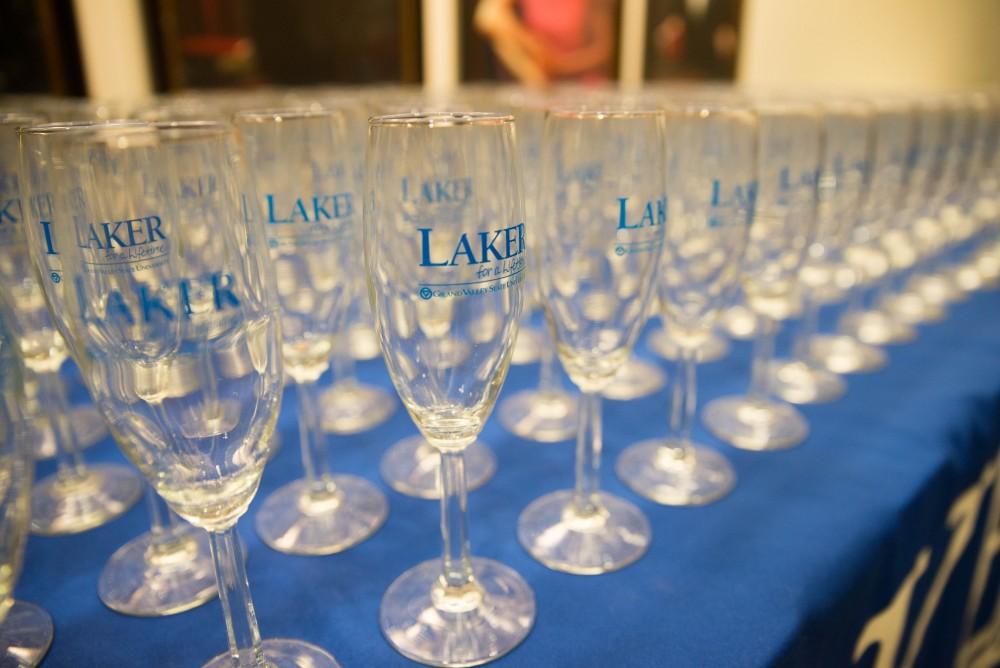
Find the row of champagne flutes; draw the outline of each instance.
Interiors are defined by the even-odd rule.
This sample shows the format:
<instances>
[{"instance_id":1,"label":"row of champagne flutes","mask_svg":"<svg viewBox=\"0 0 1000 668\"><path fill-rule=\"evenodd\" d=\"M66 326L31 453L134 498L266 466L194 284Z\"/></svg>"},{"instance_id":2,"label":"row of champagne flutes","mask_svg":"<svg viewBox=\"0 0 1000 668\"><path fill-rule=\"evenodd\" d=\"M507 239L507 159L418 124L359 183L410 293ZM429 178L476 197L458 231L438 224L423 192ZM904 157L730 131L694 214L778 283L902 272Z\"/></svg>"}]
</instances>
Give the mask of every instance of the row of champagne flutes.
<instances>
[{"instance_id":1,"label":"row of champagne flutes","mask_svg":"<svg viewBox=\"0 0 1000 668\"><path fill-rule=\"evenodd\" d=\"M585 574L613 570L641 556L649 542L648 524L634 505L599 492L600 416L598 395L625 361L647 313L653 284L686 368L675 399L673 440L626 451L618 470L639 492L666 503L704 502L723 493L733 478L719 455L689 445L694 360L716 317L741 279L753 306L766 315L794 312L792 294L805 250L836 268L841 250L880 244L885 234L850 245L812 230L814 218L823 221L823 178L844 183L828 222L858 239L853 210L874 197L877 167L879 104L855 103L863 133L862 163L821 162L823 136L829 147L836 106L785 100L746 101L716 94L661 113L659 102L599 98L549 114L540 153L537 219L526 218L537 239L537 282L565 369L584 393L575 491L546 496L525 510L518 530L522 542L534 556L554 568ZM517 229L516 187L508 174L514 159L507 116L427 112L373 123L366 199L367 241L369 284L382 344L393 381L422 432L442 451L444 566L425 564L394 583L383 604L382 626L391 642L406 655L438 665L466 665L498 656L524 638L534 614L530 589L508 568L479 560L469 564L464 525L464 448L482 426L506 369L521 292L523 228ZM150 189L162 196L153 203L175 214L173 226L193 244L210 240L204 220L225 219L202 200L207 197L218 207L221 164L183 149L199 142L220 142L211 123L59 127L24 134L72 154L57 159L77 194L65 207L88 207L69 238L77 263L117 267L79 270L71 287L84 324L78 328L87 367L117 369L124 357L141 379L122 406L121 389L93 383L99 405L104 395L122 438L168 445L212 441L243 427L240 401L218 396L231 361L214 371L213 358L239 355L215 344L216 331L246 330L232 314L217 315L242 303L234 274L207 273L221 258L195 258L202 275L163 280L178 250L165 239L163 216L99 215L150 209ZM356 210L342 188L351 170L328 151L336 114L314 107L281 112L244 112L236 116L256 178L283 323L283 358L300 396L301 434L316 436L303 450L310 475L290 514L296 534L330 535L329 510L343 508L360 521L332 523L353 533L347 545L371 533L384 516L384 502L348 501L349 484L324 473L313 382L328 358L339 319L349 302L349 222ZM119 443L180 512L200 526L222 528L218 517L197 516L206 499L221 490L220 481L167 480L145 442ZM67 289L65 259L53 258L54 217L39 229L49 293ZM155 175L153 153L173 168L155 183L129 183L128 156ZM750 398L755 435L786 415L759 396ZM127 223L122 233L156 248L124 252L123 240L95 226L97 220ZM233 646L253 649L255 630L229 620ZM111 298L88 315L84 288L89 279ZM227 497L253 477L243 461L225 485ZM31 208L40 220L53 198L31 196ZM252 238L252 201L241 199L247 238ZM185 314L167 343L157 326ZM223 534L215 548L225 557L239 546ZM979 273L990 267L988 245L976 257ZM221 564L223 572L239 573L238 559ZM133 409L136 400L150 404L149 417ZM125 201L101 201L107 192L126 194ZM983 181L969 170L959 182ZM207 303L193 309L194 292Z\"/></svg>"}]
</instances>

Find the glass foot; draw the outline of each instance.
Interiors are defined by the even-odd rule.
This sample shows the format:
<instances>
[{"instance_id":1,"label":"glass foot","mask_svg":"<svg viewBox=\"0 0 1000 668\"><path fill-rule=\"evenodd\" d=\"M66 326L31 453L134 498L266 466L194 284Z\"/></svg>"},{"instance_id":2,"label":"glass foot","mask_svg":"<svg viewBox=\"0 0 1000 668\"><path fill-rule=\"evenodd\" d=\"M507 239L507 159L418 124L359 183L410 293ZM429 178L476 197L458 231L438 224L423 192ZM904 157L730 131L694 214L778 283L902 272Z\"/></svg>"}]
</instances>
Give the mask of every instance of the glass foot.
<instances>
[{"instance_id":1,"label":"glass foot","mask_svg":"<svg viewBox=\"0 0 1000 668\"><path fill-rule=\"evenodd\" d=\"M97 409L92 406L87 405L71 408L69 423L75 434L78 448L82 450L91 447L105 438L108 434L107 426ZM33 454L35 459L39 460L54 457L56 453L55 441L50 422L46 420L40 420L37 427L33 428Z\"/></svg>"},{"instance_id":2,"label":"glass foot","mask_svg":"<svg viewBox=\"0 0 1000 668\"><path fill-rule=\"evenodd\" d=\"M340 668L340 664L335 660L333 656L321 648L301 640L287 639L269 639L261 641L267 668ZM233 668L237 664L228 652L219 655L205 664L203 668Z\"/></svg>"},{"instance_id":3,"label":"glass foot","mask_svg":"<svg viewBox=\"0 0 1000 668\"><path fill-rule=\"evenodd\" d=\"M545 333L533 327L522 327L518 331L513 350L511 360L511 364L518 365L530 364L539 361L541 354L542 347L546 344L545 339Z\"/></svg>"},{"instance_id":4,"label":"glass foot","mask_svg":"<svg viewBox=\"0 0 1000 668\"><path fill-rule=\"evenodd\" d=\"M647 551L651 538L651 531L647 519L639 509L628 501L604 492L600 493L600 506L597 513L589 515L579 514L573 502L574 494L570 489L550 493L535 500L521 513L518 523L518 538L523 547L542 564L554 570L581 575L595 575L620 569L638 560Z\"/></svg>"},{"instance_id":5,"label":"glass foot","mask_svg":"<svg viewBox=\"0 0 1000 668\"><path fill-rule=\"evenodd\" d=\"M348 343L351 356L356 360L363 361L374 359L381 356L381 348L375 330L371 327L367 325L355 325L349 329L349 338Z\"/></svg>"},{"instance_id":6,"label":"glass foot","mask_svg":"<svg viewBox=\"0 0 1000 668\"><path fill-rule=\"evenodd\" d=\"M984 287L995 287L1000 277L1000 259L988 251L984 251L976 259L975 263Z\"/></svg>"},{"instance_id":7,"label":"glass foot","mask_svg":"<svg viewBox=\"0 0 1000 668\"><path fill-rule=\"evenodd\" d=\"M334 475L329 478L334 488L333 493L316 493L310 490L312 484L304 478L287 484L268 496L256 514L255 525L258 535L272 549L284 553L302 555L327 555L340 552L366 539L382 526L387 516L388 504L386 497L373 484L361 478L348 475Z\"/></svg>"},{"instance_id":8,"label":"glass foot","mask_svg":"<svg viewBox=\"0 0 1000 668\"><path fill-rule=\"evenodd\" d=\"M953 275L956 286L967 293L981 289L984 285L982 276L975 264L969 263L956 268Z\"/></svg>"},{"instance_id":9,"label":"glass foot","mask_svg":"<svg viewBox=\"0 0 1000 668\"><path fill-rule=\"evenodd\" d=\"M809 346L810 356L818 363L837 374L864 373L877 371L885 366L887 362L886 353L880 348L866 344L850 336L844 335L816 335L810 341Z\"/></svg>"},{"instance_id":10,"label":"glass foot","mask_svg":"<svg viewBox=\"0 0 1000 668\"><path fill-rule=\"evenodd\" d=\"M841 330L863 342L873 345L898 344L910 342L916 337L916 333L912 326L899 321L883 311L875 310L871 310L841 319L840 324Z\"/></svg>"},{"instance_id":11,"label":"glass foot","mask_svg":"<svg viewBox=\"0 0 1000 668\"><path fill-rule=\"evenodd\" d=\"M577 404L575 396L564 392L541 392L537 390L524 390L504 399L498 406L498 416L501 424L510 432L523 438L535 441L549 443L564 441L573 437L577 431Z\"/></svg>"},{"instance_id":12,"label":"glass foot","mask_svg":"<svg viewBox=\"0 0 1000 668\"><path fill-rule=\"evenodd\" d=\"M471 558L475 585L450 595L440 582L442 563L438 560L426 561L406 571L393 582L383 596L380 609L380 626L385 637L396 650L408 658L427 665L447 667L476 666L496 659L508 653L523 641L531 629L537 613L533 591L521 576L512 569L496 561L480 558Z\"/></svg>"},{"instance_id":13,"label":"glass foot","mask_svg":"<svg viewBox=\"0 0 1000 668\"><path fill-rule=\"evenodd\" d=\"M903 292L888 295L879 302L880 309L884 310L901 322L912 325L928 322L935 322L944 319L946 312L943 304L933 304L926 302L917 292Z\"/></svg>"},{"instance_id":14,"label":"glass foot","mask_svg":"<svg viewBox=\"0 0 1000 668\"><path fill-rule=\"evenodd\" d=\"M667 360L677 360L679 356L679 348L665 329L660 328L652 331L647 339L647 346L655 353ZM726 356L729 352L729 343L725 338L713 332L703 345L698 348L697 357L698 363L706 363L716 361Z\"/></svg>"},{"instance_id":15,"label":"glass foot","mask_svg":"<svg viewBox=\"0 0 1000 668\"><path fill-rule=\"evenodd\" d=\"M438 473L440 458L438 451L418 435L400 440L386 451L380 462L380 472L386 483L395 490L405 495L425 499L436 499L440 497L438 486ZM468 491L472 491L484 485L493 475L496 469L496 458L489 447L477 440L466 448L464 456Z\"/></svg>"},{"instance_id":16,"label":"glass foot","mask_svg":"<svg viewBox=\"0 0 1000 668\"><path fill-rule=\"evenodd\" d=\"M743 304L730 307L723 312L721 320L721 325L723 329L731 338L743 340L748 340L753 339L756 333L757 323L757 318L753 311Z\"/></svg>"},{"instance_id":17,"label":"glass foot","mask_svg":"<svg viewBox=\"0 0 1000 668\"><path fill-rule=\"evenodd\" d=\"M712 434L737 448L758 451L785 449L799 444L808 436L808 424L800 412L794 407L786 403L772 400L752 401L744 396L731 396L713 400L706 405L703 414L703 422Z\"/></svg>"},{"instance_id":18,"label":"glass foot","mask_svg":"<svg viewBox=\"0 0 1000 668\"><path fill-rule=\"evenodd\" d=\"M31 507L31 532L38 535L61 535L78 533L97 527L123 514L137 502L143 491L143 482L131 469L116 465L96 465L87 467L82 475L67 475L53 474L37 482L32 490Z\"/></svg>"},{"instance_id":19,"label":"glass foot","mask_svg":"<svg viewBox=\"0 0 1000 668\"><path fill-rule=\"evenodd\" d=\"M664 439L649 439L632 445L623 451L616 461L616 471L620 479L639 495L661 504L674 506L703 505L716 500L728 494L735 485L735 473L729 461L721 454L703 445L691 444L686 448L677 447Z\"/></svg>"},{"instance_id":20,"label":"glass foot","mask_svg":"<svg viewBox=\"0 0 1000 668\"><path fill-rule=\"evenodd\" d=\"M775 360L771 366L771 389L776 395L793 404L808 404L829 402L841 397L846 392L846 383L839 375L828 370L800 360Z\"/></svg>"},{"instance_id":21,"label":"glass foot","mask_svg":"<svg viewBox=\"0 0 1000 668\"><path fill-rule=\"evenodd\" d=\"M667 378L666 373L655 364L640 359L633 356L620 367L612 380L605 388L602 393L604 397L613 400L626 401L648 396L662 389L666 383Z\"/></svg>"},{"instance_id":22,"label":"glass foot","mask_svg":"<svg viewBox=\"0 0 1000 668\"><path fill-rule=\"evenodd\" d=\"M959 301L964 298L964 293L944 274L929 274L912 278L907 287L918 293L924 301L930 304L942 305L952 302Z\"/></svg>"},{"instance_id":23,"label":"glass foot","mask_svg":"<svg viewBox=\"0 0 1000 668\"><path fill-rule=\"evenodd\" d=\"M323 392L320 399L321 420L324 431L337 434L354 434L369 430L389 419L395 411L397 405L394 397L379 387L360 383L354 380L335 384Z\"/></svg>"},{"instance_id":24,"label":"glass foot","mask_svg":"<svg viewBox=\"0 0 1000 668\"><path fill-rule=\"evenodd\" d=\"M207 533L191 529L175 529L177 538L154 549L151 533L146 533L130 541L117 550L103 567L98 583L98 595L106 606L122 614L144 617L168 616L195 608L215 597L217 593L216 578Z\"/></svg>"},{"instance_id":25,"label":"glass foot","mask_svg":"<svg viewBox=\"0 0 1000 668\"><path fill-rule=\"evenodd\" d=\"M42 661L52 642L53 636L53 625L51 617L41 608L33 604L22 601L14 601L0 627L0 666L7 668L28 668L36 666Z\"/></svg>"}]
</instances>

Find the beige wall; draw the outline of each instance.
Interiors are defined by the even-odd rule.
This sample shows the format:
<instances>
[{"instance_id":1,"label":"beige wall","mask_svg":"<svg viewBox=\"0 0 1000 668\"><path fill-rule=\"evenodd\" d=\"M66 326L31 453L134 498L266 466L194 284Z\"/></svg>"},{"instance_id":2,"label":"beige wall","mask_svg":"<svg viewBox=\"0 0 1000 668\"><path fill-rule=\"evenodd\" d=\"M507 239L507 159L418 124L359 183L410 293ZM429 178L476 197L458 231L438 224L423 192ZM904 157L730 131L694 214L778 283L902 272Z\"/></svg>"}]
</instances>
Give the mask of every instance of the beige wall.
<instances>
[{"instance_id":1,"label":"beige wall","mask_svg":"<svg viewBox=\"0 0 1000 668\"><path fill-rule=\"evenodd\" d=\"M943 88L1000 81L1000 0L745 0L739 80L750 85L849 86L897 88Z\"/></svg>"}]
</instances>

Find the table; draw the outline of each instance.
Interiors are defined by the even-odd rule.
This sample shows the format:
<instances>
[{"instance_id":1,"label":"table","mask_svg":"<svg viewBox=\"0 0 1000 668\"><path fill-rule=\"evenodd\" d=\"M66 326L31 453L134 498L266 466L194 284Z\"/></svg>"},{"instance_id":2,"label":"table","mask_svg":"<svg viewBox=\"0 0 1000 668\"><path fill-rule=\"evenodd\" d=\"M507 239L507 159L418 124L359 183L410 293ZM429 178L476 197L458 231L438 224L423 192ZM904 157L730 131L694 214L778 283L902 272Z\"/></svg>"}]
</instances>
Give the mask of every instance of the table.
<instances>
[{"instance_id":1,"label":"table","mask_svg":"<svg viewBox=\"0 0 1000 668\"><path fill-rule=\"evenodd\" d=\"M536 627L521 646L493 666L654 668L692 666L850 666L857 651L860 666L949 666L962 641L967 665L1000 665L1000 493L996 492L1000 433L1000 292L982 292L953 308L947 321L921 327L917 342L890 348L890 367L876 374L850 377L847 396L833 404L802 408L813 430L807 442L796 449L771 453L742 452L721 444L698 427L696 437L721 449L734 462L739 484L728 498L702 508L665 508L635 497L613 475L614 458L629 443L662 433L666 419L667 391L633 402L605 402L606 453L603 480L605 488L637 502L651 520L654 538L647 556L621 571L593 578L551 572L527 556L515 538L517 514L540 494L571 485L573 449L570 443L545 445L521 441L491 420L482 435L499 457L496 478L470 497L472 551L513 566L535 589L538 607ZM438 503L407 498L385 488L391 504L388 521L370 540L330 557L293 557L270 550L255 537L250 519L264 495L301 473L291 396L278 426L284 445L264 473L261 490L240 528L249 553L248 571L263 635L299 637L331 650L346 668L416 665L396 654L380 635L376 614L382 593L404 569L439 554ZM79 536L30 539L17 597L43 605L55 619L56 636L44 668L196 667L225 649L225 633L218 601L170 618L134 619L105 610L96 595L97 576L108 555L148 526L142 503L119 520ZM330 437L334 467L378 482L377 461L388 445L416 431L402 407L388 423L356 437ZM750 345L740 342L729 357L700 369L701 405L713 397L746 389ZM501 397L536 382L537 366L513 367ZM363 381L390 385L381 360L359 365ZM86 451L90 461L123 460L110 441ZM971 605L973 622L963 638L963 618ZM39 465L39 476L53 470L48 462Z\"/></svg>"}]
</instances>

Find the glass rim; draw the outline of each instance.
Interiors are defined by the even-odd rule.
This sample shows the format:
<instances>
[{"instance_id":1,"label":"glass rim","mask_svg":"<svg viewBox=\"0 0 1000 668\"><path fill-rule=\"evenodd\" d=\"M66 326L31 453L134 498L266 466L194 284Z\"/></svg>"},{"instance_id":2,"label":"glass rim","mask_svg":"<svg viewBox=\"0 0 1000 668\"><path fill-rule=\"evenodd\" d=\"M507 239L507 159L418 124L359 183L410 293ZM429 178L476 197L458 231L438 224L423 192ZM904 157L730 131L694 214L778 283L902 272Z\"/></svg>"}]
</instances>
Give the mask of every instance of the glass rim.
<instances>
[{"instance_id":1,"label":"glass rim","mask_svg":"<svg viewBox=\"0 0 1000 668\"><path fill-rule=\"evenodd\" d=\"M26 136L77 135L82 135L105 129L146 129L153 132L156 128L149 122L131 119L117 119L113 120L93 120L49 122L18 128L18 134Z\"/></svg>"},{"instance_id":2,"label":"glass rim","mask_svg":"<svg viewBox=\"0 0 1000 668\"><path fill-rule=\"evenodd\" d=\"M195 119L191 120L154 121L149 123L160 135L170 139L209 136L225 136L234 130L233 125L225 121Z\"/></svg>"},{"instance_id":3,"label":"glass rim","mask_svg":"<svg viewBox=\"0 0 1000 668\"><path fill-rule=\"evenodd\" d=\"M44 115L24 111L4 110L0 110L0 124L7 125L14 125L21 124L18 128L44 123L46 120Z\"/></svg>"},{"instance_id":4,"label":"glass rim","mask_svg":"<svg viewBox=\"0 0 1000 668\"><path fill-rule=\"evenodd\" d=\"M429 129L447 127L487 125L506 125L514 123L514 115L502 112L468 111L415 111L413 112L369 116L368 123L369 127L425 127Z\"/></svg>"},{"instance_id":5,"label":"glass rim","mask_svg":"<svg viewBox=\"0 0 1000 668\"><path fill-rule=\"evenodd\" d=\"M233 114L234 123L258 123L316 119L343 116L343 110L336 107L323 105L318 107L296 106L239 110Z\"/></svg>"},{"instance_id":6,"label":"glass rim","mask_svg":"<svg viewBox=\"0 0 1000 668\"><path fill-rule=\"evenodd\" d=\"M646 104L634 107L618 107L610 105L561 105L551 106L546 109L546 118L557 118L583 120L624 119L629 119L665 117L666 109Z\"/></svg>"}]
</instances>

